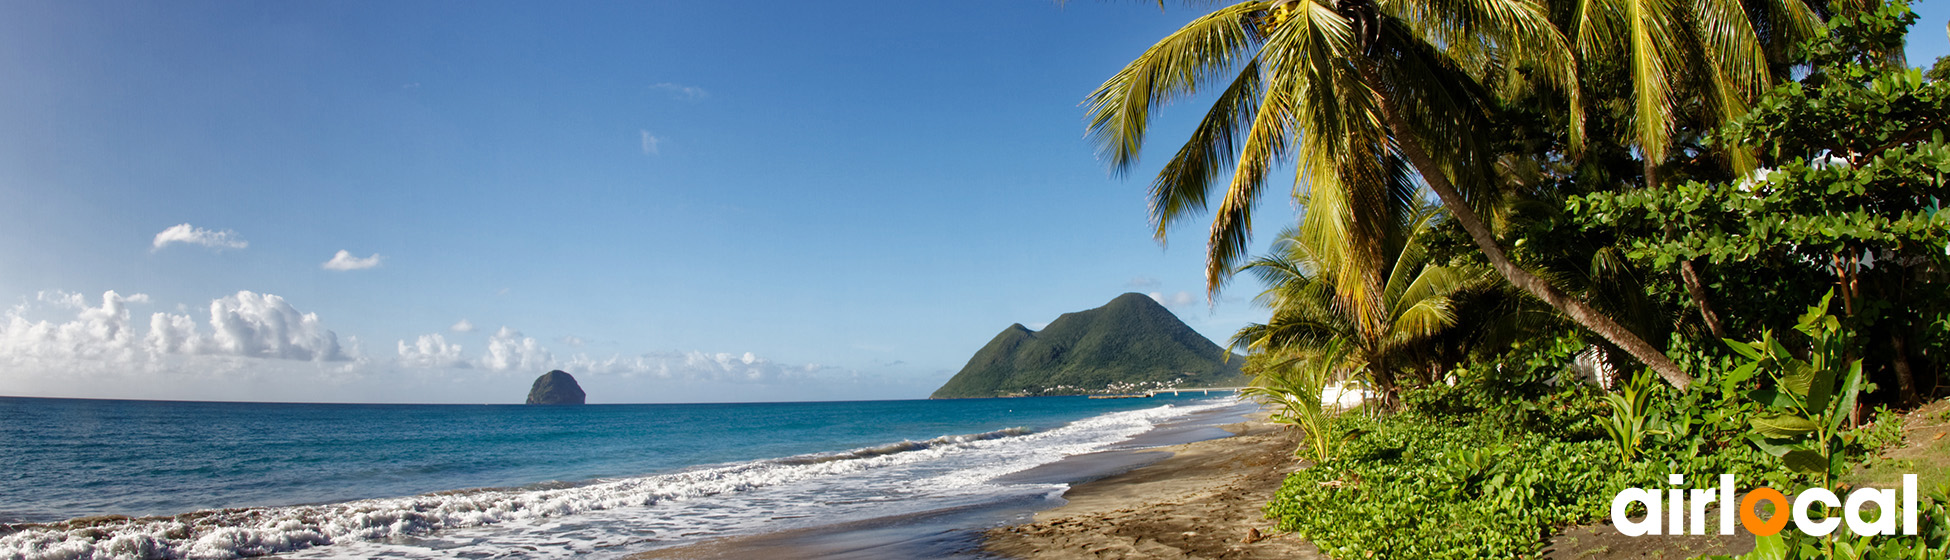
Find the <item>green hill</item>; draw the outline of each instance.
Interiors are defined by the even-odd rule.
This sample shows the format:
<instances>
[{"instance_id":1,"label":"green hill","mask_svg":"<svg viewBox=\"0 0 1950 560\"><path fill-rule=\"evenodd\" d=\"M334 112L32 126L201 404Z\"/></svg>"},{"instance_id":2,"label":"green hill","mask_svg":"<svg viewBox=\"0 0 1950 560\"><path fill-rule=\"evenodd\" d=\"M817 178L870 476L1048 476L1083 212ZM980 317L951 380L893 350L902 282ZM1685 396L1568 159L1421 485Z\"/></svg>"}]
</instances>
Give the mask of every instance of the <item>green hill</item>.
<instances>
[{"instance_id":1,"label":"green hill","mask_svg":"<svg viewBox=\"0 0 1950 560\"><path fill-rule=\"evenodd\" d=\"M1079 394L1134 391L1167 386L1188 387L1240 386L1246 381L1238 370L1244 359L1234 356L1190 328L1150 297L1129 292L1098 308L1062 315L1039 333L1016 323L1003 330L969 360L966 366L930 397L935 398L961 398Z\"/></svg>"}]
</instances>

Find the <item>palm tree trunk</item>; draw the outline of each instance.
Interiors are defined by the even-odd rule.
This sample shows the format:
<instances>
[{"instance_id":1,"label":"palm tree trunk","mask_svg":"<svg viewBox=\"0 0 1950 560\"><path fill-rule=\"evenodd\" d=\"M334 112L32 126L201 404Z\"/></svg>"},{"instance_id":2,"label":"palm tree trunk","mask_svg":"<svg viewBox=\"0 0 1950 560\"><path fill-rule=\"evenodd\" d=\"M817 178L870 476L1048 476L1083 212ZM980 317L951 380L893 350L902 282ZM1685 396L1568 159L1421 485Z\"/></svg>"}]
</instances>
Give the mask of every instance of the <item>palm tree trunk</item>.
<instances>
[{"instance_id":1,"label":"palm tree trunk","mask_svg":"<svg viewBox=\"0 0 1950 560\"><path fill-rule=\"evenodd\" d=\"M1679 390L1686 391L1694 379L1659 350L1616 322L1513 263L1498 245L1491 231L1462 197L1436 163L1420 145L1408 123L1394 110L1392 101L1385 92L1376 87L1376 94L1384 117L1402 151L1442 201L1454 219L1467 231L1494 268L1512 284L1542 300L1578 323L1628 352ZM1359 64L1363 77L1371 84L1381 84L1368 64Z\"/></svg>"}]
</instances>

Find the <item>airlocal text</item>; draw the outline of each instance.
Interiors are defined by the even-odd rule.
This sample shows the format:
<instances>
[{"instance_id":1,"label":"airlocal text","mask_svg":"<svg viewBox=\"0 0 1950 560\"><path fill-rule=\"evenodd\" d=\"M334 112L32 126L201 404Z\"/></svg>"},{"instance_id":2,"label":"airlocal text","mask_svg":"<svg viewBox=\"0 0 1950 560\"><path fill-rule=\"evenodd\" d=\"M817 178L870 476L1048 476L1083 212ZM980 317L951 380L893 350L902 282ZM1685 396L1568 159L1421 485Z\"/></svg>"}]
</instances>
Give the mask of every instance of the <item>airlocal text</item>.
<instances>
[{"instance_id":1,"label":"airlocal text","mask_svg":"<svg viewBox=\"0 0 1950 560\"><path fill-rule=\"evenodd\" d=\"M1765 487L1755 489L1736 499L1734 476L1722 473L1717 489L1667 489L1663 501L1658 490L1627 488L1613 497L1610 517L1615 527L1625 536L1705 534L1708 505L1718 503L1718 531L1720 535L1733 535L1736 514L1742 526L1755 535L1766 536L1779 533L1791 518L1798 530L1809 535L1821 536L1829 534L1845 521L1851 533L1860 536L1896 534L1897 490L1860 488L1850 492L1845 501L1826 488L1813 488L1801 492L1791 501L1779 491ZM1901 492L1901 535L1917 535L1917 511L1916 474L1904 474ZM1809 518L1809 505L1843 508L1842 516L1818 520ZM1648 515L1634 522L1625 515L1633 503L1642 504ZM1774 514L1763 521L1755 511L1760 502L1771 502ZM1876 504L1875 520L1863 519L1866 504ZM1684 476L1675 474L1668 478L1672 486L1684 485Z\"/></svg>"}]
</instances>

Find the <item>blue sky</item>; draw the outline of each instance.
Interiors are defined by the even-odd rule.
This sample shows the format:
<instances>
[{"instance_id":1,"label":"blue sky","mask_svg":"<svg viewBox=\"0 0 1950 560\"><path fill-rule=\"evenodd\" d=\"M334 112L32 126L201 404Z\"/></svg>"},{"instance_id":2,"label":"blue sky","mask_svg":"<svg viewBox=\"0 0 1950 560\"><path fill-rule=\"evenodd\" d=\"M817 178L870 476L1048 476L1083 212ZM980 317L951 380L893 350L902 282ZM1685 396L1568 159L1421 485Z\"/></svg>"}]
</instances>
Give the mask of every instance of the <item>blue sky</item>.
<instances>
[{"instance_id":1,"label":"blue sky","mask_svg":"<svg viewBox=\"0 0 1950 560\"><path fill-rule=\"evenodd\" d=\"M1081 99L1108 75L1192 14L1118 2L756 2L622 3L380 2L8 3L0 28L0 211L0 300L10 306L0 337L0 395L292 401L507 402L520 399L535 374L558 367L575 373L597 402L739 401L923 397L1008 323L1040 324L1130 291L1155 292L1189 324L1215 341L1264 314L1247 303L1258 287L1242 281L1211 307L1202 298L1202 218L1161 247L1148 235L1143 192L1160 150L1128 180L1109 176L1084 138ZM1941 1L1922 4L1911 60L1921 65L1945 51ZM1168 112L1156 145L1181 140L1196 108ZM1260 243L1292 213L1278 196L1264 205Z\"/></svg>"}]
</instances>

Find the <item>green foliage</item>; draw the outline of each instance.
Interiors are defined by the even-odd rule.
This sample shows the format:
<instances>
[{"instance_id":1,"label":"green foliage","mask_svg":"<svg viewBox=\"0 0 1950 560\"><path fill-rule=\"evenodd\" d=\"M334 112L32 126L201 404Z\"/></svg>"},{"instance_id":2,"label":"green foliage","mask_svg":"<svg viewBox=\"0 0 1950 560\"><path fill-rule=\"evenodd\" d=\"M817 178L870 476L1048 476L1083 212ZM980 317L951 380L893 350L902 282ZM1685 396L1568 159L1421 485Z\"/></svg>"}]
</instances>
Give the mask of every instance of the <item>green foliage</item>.
<instances>
[{"instance_id":1,"label":"green foliage","mask_svg":"<svg viewBox=\"0 0 1950 560\"><path fill-rule=\"evenodd\" d=\"M1852 432L1843 433L1845 440L1845 449L1851 457L1867 455L1880 449L1901 444L1904 437L1904 424L1902 416L1885 407L1878 407L1872 421L1868 424Z\"/></svg>"},{"instance_id":2,"label":"green foliage","mask_svg":"<svg viewBox=\"0 0 1950 560\"><path fill-rule=\"evenodd\" d=\"M1766 406L1764 412L1751 418L1752 433L1748 436L1755 446L1780 459L1790 470L1821 476L1822 485L1829 488L1846 467L1842 438L1838 437L1844 420L1852 413L1858 394L1863 391L1861 360L1848 360L1849 334L1843 330L1839 319L1827 312L1833 293L1825 295L1819 304L1809 307L1796 329L1814 341L1807 359L1798 358L1766 331L1759 342L1726 341L1730 348L1749 361L1733 372L1733 378L1743 379L1760 370L1774 379L1774 387L1750 391L1747 397Z\"/></svg>"},{"instance_id":3,"label":"green foliage","mask_svg":"<svg viewBox=\"0 0 1950 560\"><path fill-rule=\"evenodd\" d=\"M1611 495L1629 479L1625 474L1591 467L1616 463L1603 441L1566 442L1528 433L1511 434L1468 422L1466 418L1443 418L1408 412L1376 420L1359 415L1342 416L1346 428L1366 432L1344 446L1341 456L1291 475L1267 510L1280 519L1282 529L1294 531L1336 558L1506 558L1535 552L1552 528L1589 519L1605 512Z\"/></svg>"},{"instance_id":4,"label":"green foliage","mask_svg":"<svg viewBox=\"0 0 1950 560\"><path fill-rule=\"evenodd\" d=\"M1341 341L1335 340L1309 355L1262 367L1255 377L1252 386L1242 390L1242 394L1258 398L1264 404L1275 408L1269 419L1274 422L1295 426L1303 431L1303 444L1294 453L1320 463L1333 456L1344 433L1333 420L1341 411L1322 403L1327 388L1335 379L1348 353ZM1253 359L1262 359L1267 355L1259 353Z\"/></svg>"},{"instance_id":5,"label":"green foliage","mask_svg":"<svg viewBox=\"0 0 1950 560\"><path fill-rule=\"evenodd\" d=\"M1102 307L1063 315L1039 333L1017 324L1005 329L969 360L965 367L933 394L931 398L967 398L1031 395L1081 394L1104 391L1116 385L1134 390L1165 387L1219 387L1244 385L1247 380L1239 371L1241 361L1193 330L1148 296L1128 292Z\"/></svg>"},{"instance_id":6,"label":"green foliage","mask_svg":"<svg viewBox=\"0 0 1950 560\"><path fill-rule=\"evenodd\" d=\"M1470 415L1478 422L1502 431L1525 431L1573 439L1593 439L1605 436L1598 424L1603 408L1596 388L1579 382L1576 374L1569 369L1579 352L1585 348L1580 334L1566 330L1551 335L1543 333L1494 355L1491 361L1467 364L1449 372L1451 384L1434 384L1406 394L1403 401L1408 409L1431 415L1449 416Z\"/></svg>"},{"instance_id":7,"label":"green foliage","mask_svg":"<svg viewBox=\"0 0 1950 560\"><path fill-rule=\"evenodd\" d=\"M1608 407L1588 384L1547 384L1562 367L1519 368L1517 358L1538 358L1538 352L1512 351L1501 369L1513 376L1537 376L1527 383L1498 378L1496 364L1477 365L1461 372L1456 386L1436 385L1405 394L1405 411L1388 417L1342 416L1338 429L1354 434L1333 458L1291 475L1268 510L1285 529L1295 531L1338 558L1510 558L1534 553L1546 535L1564 525L1590 522L1608 514L1610 498L1623 488L1661 486L1670 472L1698 480L1722 473L1779 487L1802 483L1806 476L1775 472L1775 461L1742 440L1753 403L1720 396L1720 371L1702 368L1699 389L1682 393L1652 386L1641 392L1642 431L1636 460L1620 461L1619 448L1599 426ZM1542 394L1509 399L1507 394Z\"/></svg>"},{"instance_id":8,"label":"green foliage","mask_svg":"<svg viewBox=\"0 0 1950 560\"><path fill-rule=\"evenodd\" d=\"M1634 376L1619 392L1605 395L1604 400L1613 413L1602 425L1617 447L1621 461L1627 463L1636 461L1647 431L1647 423L1650 413L1649 407L1650 399L1657 386L1654 376L1644 373Z\"/></svg>"}]
</instances>

